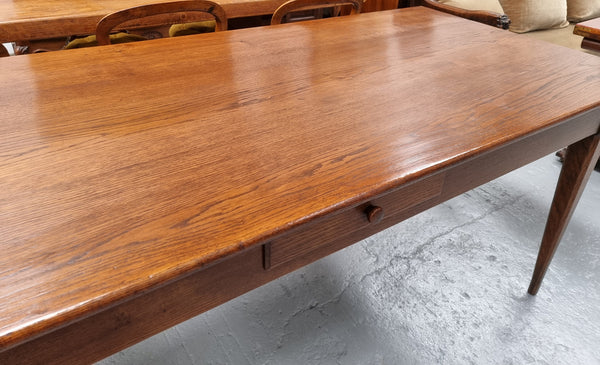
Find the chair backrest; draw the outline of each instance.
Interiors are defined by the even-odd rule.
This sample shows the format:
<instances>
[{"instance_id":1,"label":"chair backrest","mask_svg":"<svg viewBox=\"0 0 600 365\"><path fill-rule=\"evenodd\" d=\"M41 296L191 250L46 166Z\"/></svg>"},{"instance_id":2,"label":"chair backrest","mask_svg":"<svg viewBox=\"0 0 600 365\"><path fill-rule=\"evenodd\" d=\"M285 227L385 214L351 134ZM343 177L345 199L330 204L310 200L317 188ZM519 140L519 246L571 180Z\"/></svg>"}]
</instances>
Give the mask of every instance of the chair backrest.
<instances>
[{"instance_id":1,"label":"chair backrest","mask_svg":"<svg viewBox=\"0 0 600 365\"><path fill-rule=\"evenodd\" d=\"M96 29L96 36L98 45L105 45L110 44L110 39L109 35L114 28L121 24L135 20L162 15L164 17L162 21L155 19L152 20L161 25L176 23L183 23L192 20L184 13L207 13L213 16L216 23L215 31L220 31L227 30L227 19L224 9L216 3L208 0L185 0L181 1L169 2L144 5L121 10L107 15L98 22Z\"/></svg>"},{"instance_id":2,"label":"chair backrest","mask_svg":"<svg viewBox=\"0 0 600 365\"><path fill-rule=\"evenodd\" d=\"M350 5L352 6L350 14L357 14L361 11L363 0L290 0L276 9L272 17L271 22L272 25L277 24L281 24L285 16L290 13L295 12L318 9L335 7L338 8L344 5Z\"/></svg>"}]
</instances>

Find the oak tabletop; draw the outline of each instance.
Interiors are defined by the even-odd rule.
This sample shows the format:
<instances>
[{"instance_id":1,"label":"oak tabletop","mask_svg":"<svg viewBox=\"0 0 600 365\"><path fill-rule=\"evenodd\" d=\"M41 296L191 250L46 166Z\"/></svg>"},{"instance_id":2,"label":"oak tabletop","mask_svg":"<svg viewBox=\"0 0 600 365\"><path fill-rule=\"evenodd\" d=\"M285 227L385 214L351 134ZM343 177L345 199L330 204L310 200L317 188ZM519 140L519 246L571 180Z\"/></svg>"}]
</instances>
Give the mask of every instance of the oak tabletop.
<instances>
[{"instance_id":1,"label":"oak tabletop","mask_svg":"<svg viewBox=\"0 0 600 365\"><path fill-rule=\"evenodd\" d=\"M600 106L600 59L421 7L314 21L0 59L0 81L13 86L0 89L0 351L140 293L196 271L324 215L334 213L439 170L550 127L577 114Z\"/></svg>"},{"instance_id":2,"label":"oak tabletop","mask_svg":"<svg viewBox=\"0 0 600 365\"><path fill-rule=\"evenodd\" d=\"M53 38L74 35L93 34L97 23L103 17L109 13L127 8L157 2L153 0L25 0L0 0L0 42L6 42ZM234 18L272 14L286 0L220 0L219 4L223 6L228 18Z\"/></svg>"}]
</instances>

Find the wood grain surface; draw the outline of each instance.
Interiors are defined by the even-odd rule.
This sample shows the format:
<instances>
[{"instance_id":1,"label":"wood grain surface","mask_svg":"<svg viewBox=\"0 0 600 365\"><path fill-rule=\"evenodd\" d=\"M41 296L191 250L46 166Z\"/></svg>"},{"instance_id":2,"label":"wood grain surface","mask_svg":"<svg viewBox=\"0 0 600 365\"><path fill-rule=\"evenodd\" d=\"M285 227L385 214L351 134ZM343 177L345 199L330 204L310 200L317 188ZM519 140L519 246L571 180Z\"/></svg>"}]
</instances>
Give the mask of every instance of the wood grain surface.
<instances>
[{"instance_id":1,"label":"wood grain surface","mask_svg":"<svg viewBox=\"0 0 600 365\"><path fill-rule=\"evenodd\" d=\"M27 40L44 39L73 35L94 34L96 25L101 18L110 13L131 7L161 2L154 0L47 0L42 1L34 0L0 0L0 42L23 41ZM220 0L219 4L224 8L228 19L252 16L272 14L276 8L288 0Z\"/></svg>"},{"instance_id":2,"label":"wood grain surface","mask_svg":"<svg viewBox=\"0 0 600 365\"><path fill-rule=\"evenodd\" d=\"M293 229L366 202L374 197L448 169L443 196L448 197L561 147L598 132L600 120L600 58L537 41L424 8L405 9L306 22L0 59L0 80L16 87L0 89L0 352L62 328L173 283L254 250ZM246 278L233 269L241 282L258 273L249 272Z\"/></svg>"},{"instance_id":3,"label":"wood grain surface","mask_svg":"<svg viewBox=\"0 0 600 365\"><path fill-rule=\"evenodd\" d=\"M528 292L534 296L538 291L547 269L569 221L577 203L600 155L600 134L589 137L569 146L563 162L563 168L561 172L550 211L533 275Z\"/></svg>"},{"instance_id":4,"label":"wood grain surface","mask_svg":"<svg viewBox=\"0 0 600 365\"><path fill-rule=\"evenodd\" d=\"M595 18L576 24L574 28L574 34L576 34L590 39L595 40L600 42L600 18Z\"/></svg>"},{"instance_id":5,"label":"wood grain surface","mask_svg":"<svg viewBox=\"0 0 600 365\"><path fill-rule=\"evenodd\" d=\"M223 31L227 30L227 19L224 9L216 3L208 0L186 0L182 1L173 1L162 3L143 5L115 12L103 17L98 23L96 29L96 38L99 45L111 45L110 34L120 27L126 24L141 22L145 19L152 18L160 20L158 25L183 23L192 22L195 16L200 16L200 20L203 16L207 16L215 21L214 31ZM172 15L176 15L174 19L169 19Z\"/></svg>"},{"instance_id":6,"label":"wood grain surface","mask_svg":"<svg viewBox=\"0 0 600 365\"><path fill-rule=\"evenodd\" d=\"M63 37L74 35L94 34L98 21L107 14L127 8L160 2L156 0L31 0L0 0L0 42L25 41ZM221 0L217 2L224 8L228 19L265 15L269 15L288 0ZM398 8L398 0L367 0L362 12L368 12Z\"/></svg>"}]
</instances>

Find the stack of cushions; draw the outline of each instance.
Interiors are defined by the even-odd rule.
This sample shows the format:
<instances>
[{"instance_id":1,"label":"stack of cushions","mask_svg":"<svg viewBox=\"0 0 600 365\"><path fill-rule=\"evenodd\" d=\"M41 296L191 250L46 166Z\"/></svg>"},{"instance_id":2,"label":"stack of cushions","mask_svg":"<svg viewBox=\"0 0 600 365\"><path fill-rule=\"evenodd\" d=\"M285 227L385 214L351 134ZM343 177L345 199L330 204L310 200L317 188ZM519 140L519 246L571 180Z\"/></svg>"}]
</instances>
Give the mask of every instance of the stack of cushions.
<instances>
[{"instance_id":1,"label":"stack of cushions","mask_svg":"<svg viewBox=\"0 0 600 365\"><path fill-rule=\"evenodd\" d=\"M568 25L567 16L567 0L500 0L502 6L508 16L511 20L510 30L519 33L523 33L535 30L541 29L562 28ZM575 0L578 1L586 1L584 0Z\"/></svg>"},{"instance_id":2,"label":"stack of cushions","mask_svg":"<svg viewBox=\"0 0 600 365\"><path fill-rule=\"evenodd\" d=\"M510 30L519 33L523 33L536 30L559 28L566 27L571 22L575 23L600 16L600 0L478 0L439 0L440 3L450 5L469 10L484 10L507 14L511 21Z\"/></svg>"}]
</instances>

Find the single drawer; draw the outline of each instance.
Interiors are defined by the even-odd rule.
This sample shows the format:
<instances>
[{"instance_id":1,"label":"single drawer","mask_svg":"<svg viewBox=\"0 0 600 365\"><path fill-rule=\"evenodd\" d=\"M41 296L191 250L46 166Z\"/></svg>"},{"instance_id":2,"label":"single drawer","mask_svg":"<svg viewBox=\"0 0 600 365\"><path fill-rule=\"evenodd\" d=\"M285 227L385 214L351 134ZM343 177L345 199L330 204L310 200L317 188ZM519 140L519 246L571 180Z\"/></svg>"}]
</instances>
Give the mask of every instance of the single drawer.
<instances>
[{"instance_id":1,"label":"single drawer","mask_svg":"<svg viewBox=\"0 0 600 365\"><path fill-rule=\"evenodd\" d=\"M279 238L264 244L264 268L269 269L307 255L313 251L341 238L355 233L372 225L376 225L384 219L389 220L395 215L419 204L439 196L441 194L445 173L438 173L390 192L359 205L300 227Z\"/></svg>"}]
</instances>

